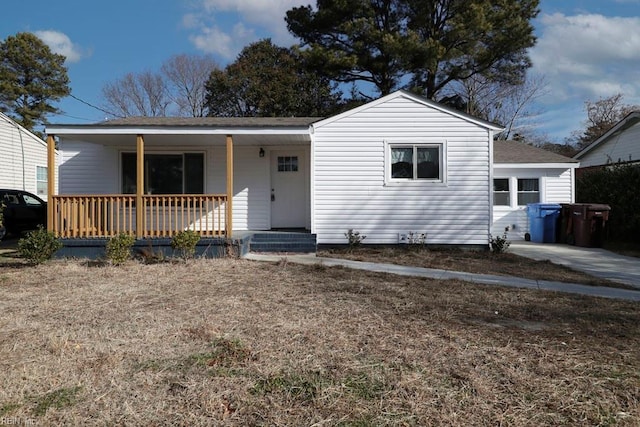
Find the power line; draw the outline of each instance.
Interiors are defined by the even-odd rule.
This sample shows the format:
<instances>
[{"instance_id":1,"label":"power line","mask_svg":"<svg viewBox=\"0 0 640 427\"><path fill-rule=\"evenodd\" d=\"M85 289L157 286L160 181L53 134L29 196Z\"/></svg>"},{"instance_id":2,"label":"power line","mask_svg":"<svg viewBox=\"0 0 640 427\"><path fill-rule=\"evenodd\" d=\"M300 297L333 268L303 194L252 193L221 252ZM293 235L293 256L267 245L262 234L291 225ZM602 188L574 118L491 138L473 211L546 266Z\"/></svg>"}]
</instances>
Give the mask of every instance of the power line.
<instances>
[{"instance_id":1,"label":"power line","mask_svg":"<svg viewBox=\"0 0 640 427\"><path fill-rule=\"evenodd\" d=\"M68 95L80 102L88 106L115 117L121 118L125 118L125 116L113 113L102 108L94 105L88 102L83 100L72 94Z\"/></svg>"}]
</instances>

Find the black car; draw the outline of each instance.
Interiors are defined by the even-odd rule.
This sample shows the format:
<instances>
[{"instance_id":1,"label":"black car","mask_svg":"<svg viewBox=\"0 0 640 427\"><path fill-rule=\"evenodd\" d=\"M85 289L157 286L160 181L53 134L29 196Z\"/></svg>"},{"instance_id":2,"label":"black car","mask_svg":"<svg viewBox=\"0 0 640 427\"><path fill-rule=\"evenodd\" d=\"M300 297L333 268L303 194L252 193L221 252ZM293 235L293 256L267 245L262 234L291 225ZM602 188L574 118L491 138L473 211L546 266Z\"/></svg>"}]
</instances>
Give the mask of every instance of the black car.
<instances>
[{"instance_id":1,"label":"black car","mask_svg":"<svg viewBox=\"0 0 640 427\"><path fill-rule=\"evenodd\" d=\"M0 200L4 205L4 217L3 224L8 234L13 234L17 235L23 231L36 229L40 225L46 227L47 213L47 203L37 196L26 191L6 189L0 189ZM0 230L0 238L2 238L3 230Z\"/></svg>"}]
</instances>

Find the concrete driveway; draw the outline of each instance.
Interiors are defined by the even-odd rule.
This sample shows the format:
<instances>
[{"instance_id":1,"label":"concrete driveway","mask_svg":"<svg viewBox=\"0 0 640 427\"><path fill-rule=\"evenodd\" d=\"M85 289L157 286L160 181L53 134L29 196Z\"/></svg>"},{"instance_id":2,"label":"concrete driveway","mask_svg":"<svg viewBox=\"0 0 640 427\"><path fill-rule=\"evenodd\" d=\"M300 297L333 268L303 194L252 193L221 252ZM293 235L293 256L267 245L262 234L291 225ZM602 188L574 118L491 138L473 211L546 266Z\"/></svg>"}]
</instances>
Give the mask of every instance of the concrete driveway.
<instances>
[{"instance_id":1,"label":"concrete driveway","mask_svg":"<svg viewBox=\"0 0 640 427\"><path fill-rule=\"evenodd\" d=\"M509 252L537 260L548 260L554 263L564 265L573 269L585 272L594 276L635 287L640 289L640 258L622 256L600 248L585 248L563 244L544 244L520 241L511 242Z\"/></svg>"}]
</instances>

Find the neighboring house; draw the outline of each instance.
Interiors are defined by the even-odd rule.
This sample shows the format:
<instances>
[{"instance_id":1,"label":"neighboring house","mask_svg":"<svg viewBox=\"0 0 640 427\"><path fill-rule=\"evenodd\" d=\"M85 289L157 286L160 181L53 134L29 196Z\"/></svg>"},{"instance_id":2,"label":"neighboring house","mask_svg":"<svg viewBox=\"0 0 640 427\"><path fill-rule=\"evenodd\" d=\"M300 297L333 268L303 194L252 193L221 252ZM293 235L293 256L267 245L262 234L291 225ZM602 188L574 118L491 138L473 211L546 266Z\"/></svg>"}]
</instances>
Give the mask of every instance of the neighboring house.
<instances>
[{"instance_id":1,"label":"neighboring house","mask_svg":"<svg viewBox=\"0 0 640 427\"><path fill-rule=\"evenodd\" d=\"M494 141L493 193L493 223L492 232L494 236L503 234L505 228L509 228L508 237L512 240L520 240L524 238L524 234L529 232L529 223L526 205L530 203L551 203L555 204L575 202L575 170L581 164L576 160L520 142L510 141Z\"/></svg>"},{"instance_id":2,"label":"neighboring house","mask_svg":"<svg viewBox=\"0 0 640 427\"><path fill-rule=\"evenodd\" d=\"M604 134L574 156L574 158L580 161L581 167L579 172L594 168L616 163L633 163L640 162L640 111L636 111L629 114Z\"/></svg>"},{"instance_id":3,"label":"neighboring house","mask_svg":"<svg viewBox=\"0 0 640 427\"><path fill-rule=\"evenodd\" d=\"M318 244L346 244L345 232L350 228L367 236L365 244L397 244L410 233L426 233L428 244L443 244L487 246L492 222L493 196L492 184L493 134L502 128L401 90L344 113L324 120L313 118L130 118L89 125L48 125L49 145L58 137L60 153L60 196L50 196L52 230L62 237L96 237L113 235L124 230L140 237L163 237L185 228L195 229L205 236L232 236L231 230L248 231L280 229L306 229L317 235ZM145 206L145 212L136 212L136 206Z\"/></svg>"},{"instance_id":4,"label":"neighboring house","mask_svg":"<svg viewBox=\"0 0 640 427\"><path fill-rule=\"evenodd\" d=\"M346 243L344 232L353 229L367 236L367 243L394 244L409 233L427 233L427 243L487 245L491 221L491 167L493 134L499 127L405 92L400 91L334 117L323 120L312 118L132 118L91 125L57 125L48 127L48 134L58 136L62 156L60 168L60 196L56 198L57 214L68 216L57 221L61 232L73 236L110 234L118 227L136 231L139 236L165 235L184 214L184 206L196 204L203 207L186 226L199 230L214 229L214 235L226 234L231 221L234 230L307 229L316 234L319 244ZM120 206L108 206L106 197L89 207L90 200L69 197L70 195L119 195ZM208 199L173 201L168 197L156 197L169 194L208 194ZM82 219L69 218L72 203L80 203L87 212ZM137 217L130 207L139 203L137 197L151 212ZM91 218L98 209L118 218L105 221ZM85 230L69 230L61 228L84 222L92 225ZM143 164L144 174L137 176L137 165ZM231 158L233 167L227 167Z\"/></svg>"},{"instance_id":5,"label":"neighboring house","mask_svg":"<svg viewBox=\"0 0 640 427\"><path fill-rule=\"evenodd\" d=\"M48 176L47 161L47 144L41 139L33 134L4 114L0 112L0 188L23 190L37 195L44 199L47 199L47 180Z\"/></svg>"}]
</instances>

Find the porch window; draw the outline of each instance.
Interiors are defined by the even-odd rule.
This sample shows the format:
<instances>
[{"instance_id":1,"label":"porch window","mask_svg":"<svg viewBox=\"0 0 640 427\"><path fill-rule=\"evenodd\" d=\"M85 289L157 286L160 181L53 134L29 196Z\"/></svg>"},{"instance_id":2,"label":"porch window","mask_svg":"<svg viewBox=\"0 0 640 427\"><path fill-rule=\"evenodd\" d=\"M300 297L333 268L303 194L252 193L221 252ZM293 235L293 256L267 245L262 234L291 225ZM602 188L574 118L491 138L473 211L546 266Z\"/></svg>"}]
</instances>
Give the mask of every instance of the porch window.
<instances>
[{"instance_id":1,"label":"porch window","mask_svg":"<svg viewBox=\"0 0 640 427\"><path fill-rule=\"evenodd\" d=\"M442 145L438 144L429 145L423 144L418 144L414 145L390 145L391 179L424 180L442 180Z\"/></svg>"},{"instance_id":2,"label":"porch window","mask_svg":"<svg viewBox=\"0 0 640 427\"><path fill-rule=\"evenodd\" d=\"M144 161L144 194L204 194L204 153L183 153L181 154L145 154ZM136 153L122 153L122 188L123 194L131 194L136 193L136 180L137 168Z\"/></svg>"},{"instance_id":3,"label":"porch window","mask_svg":"<svg viewBox=\"0 0 640 427\"><path fill-rule=\"evenodd\" d=\"M38 196L47 196L48 184L47 186L48 180L48 168L41 166L36 166L36 192Z\"/></svg>"},{"instance_id":4,"label":"porch window","mask_svg":"<svg viewBox=\"0 0 640 427\"><path fill-rule=\"evenodd\" d=\"M537 203L540 201L539 184L539 179L518 179L518 191L517 198L519 206L524 206L530 203Z\"/></svg>"},{"instance_id":5,"label":"porch window","mask_svg":"<svg viewBox=\"0 0 640 427\"><path fill-rule=\"evenodd\" d=\"M493 180L494 206L510 206L510 197L509 178L499 178Z\"/></svg>"},{"instance_id":6,"label":"porch window","mask_svg":"<svg viewBox=\"0 0 640 427\"><path fill-rule=\"evenodd\" d=\"M277 160L278 162L278 172L298 172L298 156L278 156Z\"/></svg>"}]
</instances>

